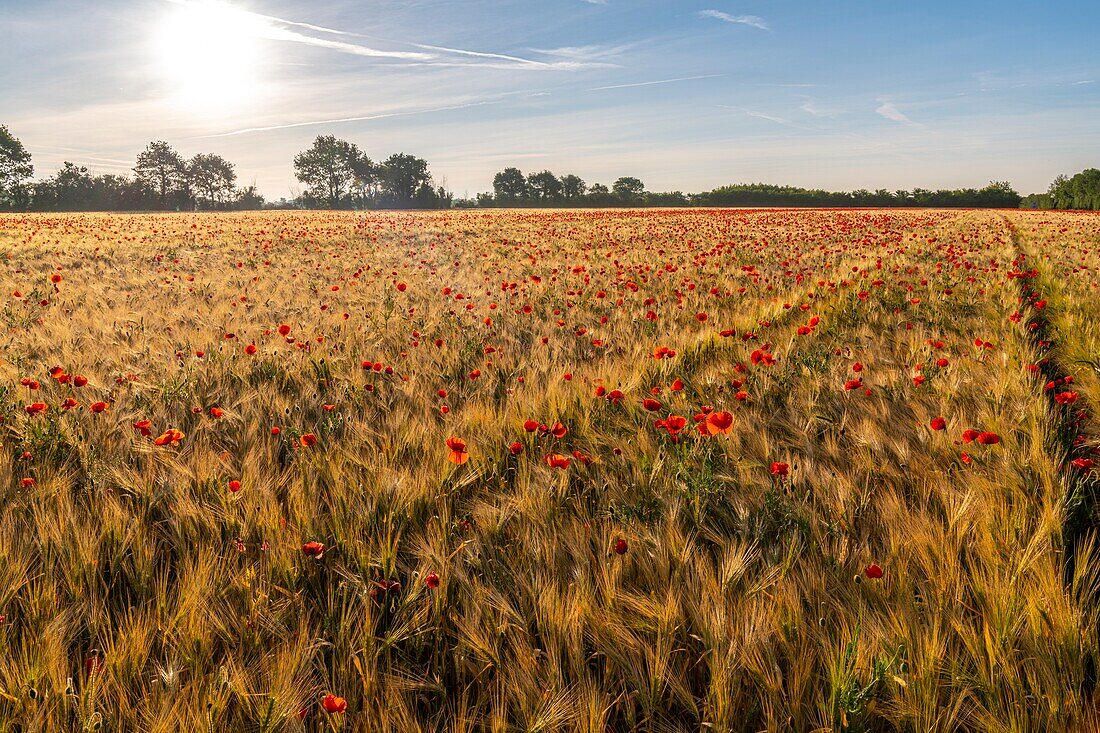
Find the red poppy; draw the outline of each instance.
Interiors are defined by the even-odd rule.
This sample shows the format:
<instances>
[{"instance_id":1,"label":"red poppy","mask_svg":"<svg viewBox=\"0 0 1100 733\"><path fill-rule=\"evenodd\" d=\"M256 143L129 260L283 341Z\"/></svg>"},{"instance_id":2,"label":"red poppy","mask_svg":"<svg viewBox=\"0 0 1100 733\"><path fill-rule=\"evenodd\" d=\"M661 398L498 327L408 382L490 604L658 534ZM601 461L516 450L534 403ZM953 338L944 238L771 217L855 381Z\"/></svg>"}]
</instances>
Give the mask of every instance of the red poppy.
<instances>
[{"instance_id":1,"label":"red poppy","mask_svg":"<svg viewBox=\"0 0 1100 733\"><path fill-rule=\"evenodd\" d=\"M1076 402L1079 396L1078 392L1068 391L1064 391L1055 395L1054 400L1060 405L1068 405Z\"/></svg>"},{"instance_id":2,"label":"red poppy","mask_svg":"<svg viewBox=\"0 0 1100 733\"><path fill-rule=\"evenodd\" d=\"M789 465L786 463L776 461L771 463L770 474L778 476L789 476Z\"/></svg>"},{"instance_id":3,"label":"red poppy","mask_svg":"<svg viewBox=\"0 0 1100 733\"><path fill-rule=\"evenodd\" d=\"M984 445L994 445L1000 443L1000 438L996 433L990 432L981 432L976 439L979 444Z\"/></svg>"},{"instance_id":4,"label":"red poppy","mask_svg":"<svg viewBox=\"0 0 1100 733\"><path fill-rule=\"evenodd\" d=\"M321 558L325 550L325 544L315 541L310 541L302 545L302 551L304 555L310 557Z\"/></svg>"},{"instance_id":5,"label":"red poppy","mask_svg":"<svg viewBox=\"0 0 1100 733\"><path fill-rule=\"evenodd\" d=\"M534 420L529 419L524 422L523 427L526 432L535 432L539 427L539 423Z\"/></svg>"},{"instance_id":6,"label":"red poppy","mask_svg":"<svg viewBox=\"0 0 1100 733\"><path fill-rule=\"evenodd\" d=\"M863 371L864 367L862 363L857 362L852 365L852 370L857 373Z\"/></svg>"},{"instance_id":7,"label":"red poppy","mask_svg":"<svg viewBox=\"0 0 1100 733\"><path fill-rule=\"evenodd\" d=\"M523 446L520 442L516 441L509 446L509 450L512 455L517 455L521 454L524 450Z\"/></svg>"},{"instance_id":8,"label":"red poppy","mask_svg":"<svg viewBox=\"0 0 1100 733\"><path fill-rule=\"evenodd\" d=\"M210 415L215 418L221 418L224 414L224 410L219 407L212 407L208 410Z\"/></svg>"},{"instance_id":9,"label":"red poppy","mask_svg":"<svg viewBox=\"0 0 1100 733\"><path fill-rule=\"evenodd\" d=\"M962 434L962 441L964 444L968 444L972 442L980 435L980 431L973 429L966 429Z\"/></svg>"},{"instance_id":10,"label":"red poppy","mask_svg":"<svg viewBox=\"0 0 1100 733\"><path fill-rule=\"evenodd\" d=\"M463 439L456 437L451 437L446 440L446 444L450 451L448 456L448 460L457 465L462 465L469 460L469 455L467 451L467 445Z\"/></svg>"},{"instance_id":11,"label":"red poppy","mask_svg":"<svg viewBox=\"0 0 1100 733\"><path fill-rule=\"evenodd\" d=\"M108 403L101 401L90 404L90 410L94 413L100 413L106 411L108 408Z\"/></svg>"},{"instance_id":12,"label":"red poppy","mask_svg":"<svg viewBox=\"0 0 1100 733\"><path fill-rule=\"evenodd\" d=\"M613 546L613 550L615 554L619 555L623 555L627 553L628 549L628 544L626 540L622 538L618 538Z\"/></svg>"},{"instance_id":13,"label":"red poppy","mask_svg":"<svg viewBox=\"0 0 1100 733\"><path fill-rule=\"evenodd\" d=\"M432 589L438 588L440 584L440 577L436 572L432 571L425 576L425 584L427 588Z\"/></svg>"},{"instance_id":14,"label":"red poppy","mask_svg":"<svg viewBox=\"0 0 1100 733\"><path fill-rule=\"evenodd\" d=\"M185 435L183 432L177 429L172 428L167 430L154 440L154 444L158 446L179 446Z\"/></svg>"},{"instance_id":15,"label":"red poppy","mask_svg":"<svg viewBox=\"0 0 1100 733\"><path fill-rule=\"evenodd\" d=\"M139 432L144 437L151 435L151 428L152 424L150 420L146 419L132 423L132 427Z\"/></svg>"},{"instance_id":16,"label":"red poppy","mask_svg":"<svg viewBox=\"0 0 1100 733\"><path fill-rule=\"evenodd\" d=\"M570 463L570 458L560 454L549 454L544 457L544 461L548 466L561 469L565 469L569 467Z\"/></svg>"},{"instance_id":17,"label":"red poppy","mask_svg":"<svg viewBox=\"0 0 1100 733\"><path fill-rule=\"evenodd\" d=\"M25 477L21 479L21 486L24 488L28 488L33 487L36 483L36 479L29 477Z\"/></svg>"},{"instance_id":18,"label":"red poppy","mask_svg":"<svg viewBox=\"0 0 1100 733\"><path fill-rule=\"evenodd\" d=\"M257 348L255 344L248 344L245 349L245 353L250 356L256 354Z\"/></svg>"},{"instance_id":19,"label":"red poppy","mask_svg":"<svg viewBox=\"0 0 1100 733\"><path fill-rule=\"evenodd\" d=\"M844 389L847 391L851 391L863 388L862 380L857 378L849 380L844 384Z\"/></svg>"},{"instance_id":20,"label":"red poppy","mask_svg":"<svg viewBox=\"0 0 1100 733\"><path fill-rule=\"evenodd\" d=\"M285 337L292 331L290 325L284 323L284 324L279 325L278 330L279 334Z\"/></svg>"},{"instance_id":21,"label":"red poppy","mask_svg":"<svg viewBox=\"0 0 1100 733\"><path fill-rule=\"evenodd\" d=\"M317 444L318 440L317 436L313 433L306 433L301 435L299 440L300 444L304 447L311 447Z\"/></svg>"},{"instance_id":22,"label":"red poppy","mask_svg":"<svg viewBox=\"0 0 1100 733\"><path fill-rule=\"evenodd\" d=\"M663 404L657 400L650 398L646 398L643 402L643 406L645 410L652 412L660 410Z\"/></svg>"},{"instance_id":23,"label":"red poppy","mask_svg":"<svg viewBox=\"0 0 1100 733\"><path fill-rule=\"evenodd\" d=\"M936 417L930 422L930 426L932 430L937 431L943 431L946 427L946 422L945 418L941 417Z\"/></svg>"},{"instance_id":24,"label":"red poppy","mask_svg":"<svg viewBox=\"0 0 1100 733\"><path fill-rule=\"evenodd\" d=\"M330 714L344 713L347 708L347 702L343 697L339 697L329 693L324 696L322 700L322 706L325 711Z\"/></svg>"},{"instance_id":25,"label":"red poppy","mask_svg":"<svg viewBox=\"0 0 1100 733\"><path fill-rule=\"evenodd\" d=\"M883 577L883 569L876 563L871 563L865 568L864 572L867 577L873 579L879 579Z\"/></svg>"},{"instance_id":26,"label":"red poppy","mask_svg":"<svg viewBox=\"0 0 1100 733\"><path fill-rule=\"evenodd\" d=\"M723 434L727 434L732 431L733 419L733 414L725 410L721 412L712 412L706 418L705 427L707 432L712 435Z\"/></svg>"},{"instance_id":27,"label":"red poppy","mask_svg":"<svg viewBox=\"0 0 1100 733\"><path fill-rule=\"evenodd\" d=\"M28 414L35 415L44 413L48 411L48 405L41 402L36 402L25 406L25 410Z\"/></svg>"},{"instance_id":28,"label":"red poppy","mask_svg":"<svg viewBox=\"0 0 1100 733\"><path fill-rule=\"evenodd\" d=\"M228 482L228 488L230 492L235 493L239 492L241 489L241 482L235 479Z\"/></svg>"},{"instance_id":29,"label":"red poppy","mask_svg":"<svg viewBox=\"0 0 1100 733\"><path fill-rule=\"evenodd\" d=\"M1088 472L1096 466L1096 462L1092 459L1086 458L1078 458L1071 461L1071 465L1080 470Z\"/></svg>"}]
</instances>

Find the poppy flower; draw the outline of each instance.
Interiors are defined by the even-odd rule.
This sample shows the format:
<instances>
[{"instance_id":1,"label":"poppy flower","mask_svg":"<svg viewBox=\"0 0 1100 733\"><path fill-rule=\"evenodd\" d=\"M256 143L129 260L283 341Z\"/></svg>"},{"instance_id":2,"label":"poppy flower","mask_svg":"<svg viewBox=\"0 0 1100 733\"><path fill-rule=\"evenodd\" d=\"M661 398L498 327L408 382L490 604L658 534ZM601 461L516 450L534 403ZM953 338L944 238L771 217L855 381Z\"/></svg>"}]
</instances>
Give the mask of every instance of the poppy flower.
<instances>
[{"instance_id":1,"label":"poppy flower","mask_svg":"<svg viewBox=\"0 0 1100 733\"><path fill-rule=\"evenodd\" d=\"M61 282L63 278L62 275L56 273L51 275L50 282L56 285Z\"/></svg>"},{"instance_id":2,"label":"poppy flower","mask_svg":"<svg viewBox=\"0 0 1100 733\"><path fill-rule=\"evenodd\" d=\"M966 429L962 434L962 441L965 445L973 442L980 435L980 431L973 429Z\"/></svg>"},{"instance_id":3,"label":"poppy flower","mask_svg":"<svg viewBox=\"0 0 1100 733\"><path fill-rule=\"evenodd\" d=\"M425 586L430 589L438 588L440 584L440 577L436 572L432 571L425 576Z\"/></svg>"},{"instance_id":4,"label":"poppy flower","mask_svg":"<svg viewBox=\"0 0 1100 733\"><path fill-rule=\"evenodd\" d=\"M778 476L789 476L789 465L786 463L776 461L771 463L770 474Z\"/></svg>"},{"instance_id":5,"label":"poppy flower","mask_svg":"<svg viewBox=\"0 0 1100 733\"><path fill-rule=\"evenodd\" d=\"M302 550L303 554L309 557L313 557L318 558L322 557L325 550L325 544L315 541L310 541L302 545Z\"/></svg>"},{"instance_id":6,"label":"poppy flower","mask_svg":"<svg viewBox=\"0 0 1100 733\"><path fill-rule=\"evenodd\" d=\"M1087 472L1094 468L1096 466L1096 462L1092 459L1086 458L1078 458L1071 461L1071 465L1072 465L1079 470Z\"/></svg>"},{"instance_id":7,"label":"poppy flower","mask_svg":"<svg viewBox=\"0 0 1100 733\"><path fill-rule=\"evenodd\" d=\"M646 398L643 402L643 406L645 410L652 412L660 410L663 404L657 400L650 398Z\"/></svg>"},{"instance_id":8,"label":"poppy flower","mask_svg":"<svg viewBox=\"0 0 1100 733\"><path fill-rule=\"evenodd\" d=\"M36 479L29 477L22 478L20 483L23 488L28 488L33 487L36 483Z\"/></svg>"},{"instance_id":9,"label":"poppy flower","mask_svg":"<svg viewBox=\"0 0 1100 733\"><path fill-rule=\"evenodd\" d=\"M706 430L710 435L724 434L728 434L732 431L733 419L733 414L725 410L721 412L713 412L707 415L705 423Z\"/></svg>"},{"instance_id":10,"label":"poppy flower","mask_svg":"<svg viewBox=\"0 0 1100 733\"><path fill-rule=\"evenodd\" d=\"M257 348L255 344L248 344L245 349L245 353L248 355L255 355L257 352Z\"/></svg>"},{"instance_id":11,"label":"poppy flower","mask_svg":"<svg viewBox=\"0 0 1100 733\"><path fill-rule=\"evenodd\" d=\"M345 698L336 696L330 692L322 698L322 706L326 713L333 714L344 713L347 708L347 702Z\"/></svg>"},{"instance_id":12,"label":"poppy flower","mask_svg":"<svg viewBox=\"0 0 1100 733\"><path fill-rule=\"evenodd\" d=\"M852 371L858 373L863 371L864 367L862 363L857 362L852 365Z\"/></svg>"},{"instance_id":13,"label":"poppy flower","mask_svg":"<svg viewBox=\"0 0 1100 733\"><path fill-rule=\"evenodd\" d=\"M851 391L863 388L862 380L857 378L849 380L844 384L844 389L847 391Z\"/></svg>"},{"instance_id":14,"label":"poppy flower","mask_svg":"<svg viewBox=\"0 0 1100 733\"><path fill-rule=\"evenodd\" d=\"M678 392L683 390L684 384L680 378L676 378L670 387L671 390Z\"/></svg>"},{"instance_id":15,"label":"poppy flower","mask_svg":"<svg viewBox=\"0 0 1100 733\"><path fill-rule=\"evenodd\" d=\"M311 447L316 445L318 441L317 436L313 433L306 433L301 435L299 439L300 444L304 447Z\"/></svg>"},{"instance_id":16,"label":"poppy flower","mask_svg":"<svg viewBox=\"0 0 1100 733\"><path fill-rule=\"evenodd\" d=\"M539 423L534 420L529 419L524 422L523 427L526 432L535 432L539 427Z\"/></svg>"},{"instance_id":17,"label":"poppy flower","mask_svg":"<svg viewBox=\"0 0 1100 733\"><path fill-rule=\"evenodd\" d=\"M209 414L215 418L219 418L223 417L224 413L223 409L219 407L211 407L209 410Z\"/></svg>"},{"instance_id":18,"label":"poppy flower","mask_svg":"<svg viewBox=\"0 0 1100 733\"><path fill-rule=\"evenodd\" d=\"M185 435L183 432L177 429L172 428L167 430L154 440L154 444L158 446L179 446Z\"/></svg>"},{"instance_id":19,"label":"poppy flower","mask_svg":"<svg viewBox=\"0 0 1100 733\"><path fill-rule=\"evenodd\" d=\"M78 405L77 399L71 397L67 397L63 402L61 406L63 410L70 410Z\"/></svg>"},{"instance_id":20,"label":"poppy flower","mask_svg":"<svg viewBox=\"0 0 1100 733\"><path fill-rule=\"evenodd\" d=\"M1058 405L1067 405L1072 404L1078 400L1079 393L1071 391L1065 391L1056 394L1054 398Z\"/></svg>"},{"instance_id":21,"label":"poppy flower","mask_svg":"<svg viewBox=\"0 0 1100 733\"><path fill-rule=\"evenodd\" d=\"M517 455L521 454L524 450L523 446L520 442L516 441L509 446L509 450L512 455Z\"/></svg>"},{"instance_id":22,"label":"poppy flower","mask_svg":"<svg viewBox=\"0 0 1100 733\"><path fill-rule=\"evenodd\" d=\"M549 466L554 468L565 469L569 467L570 463L570 458L560 454L549 454L544 457L544 462Z\"/></svg>"},{"instance_id":23,"label":"poppy flower","mask_svg":"<svg viewBox=\"0 0 1100 733\"><path fill-rule=\"evenodd\" d=\"M1000 443L1000 438L996 433L990 432L981 432L976 439L979 444L984 445L994 445Z\"/></svg>"},{"instance_id":24,"label":"poppy flower","mask_svg":"<svg viewBox=\"0 0 1100 733\"><path fill-rule=\"evenodd\" d=\"M239 492L241 489L241 482L235 479L228 482L228 488L230 492L235 493Z\"/></svg>"},{"instance_id":25,"label":"poppy flower","mask_svg":"<svg viewBox=\"0 0 1100 733\"><path fill-rule=\"evenodd\" d=\"M555 438L559 439L564 438L567 433L567 428L559 422L555 422L549 431Z\"/></svg>"},{"instance_id":26,"label":"poppy flower","mask_svg":"<svg viewBox=\"0 0 1100 733\"><path fill-rule=\"evenodd\" d=\"M467 445L463 439L456 437L451 437L446 440L446 444L450 451L448 456L448 460L457 465L462 465L469 460L469 455L467 451Z\"/></svg>"},{"instance_id":27,"label":"poppy flower","mask_svg":"<svg viewBox=\"0 0 1100 733\"><path fill-rule=\"evenodd\" d=\"M285 323L278 326L278 332L279 334L285 337L291 332L291 326Z\"/></svg>"},{"instance_id":28,"label":"poppy flower","mask_svg":"<svg viewBox=\"0 0 1100 733\"><path fill-rule=\"evenodd\" d=\"M613 549L614 553L621 556L627 553L628 549L628 544L626 540L622 538L618 538L614 544Z\"/></svg>"},{"instance_id":29,"label":"poppy flower","mask_svg":"<svg viewBox=\"0 0 1100 733\"><path fill-rule=\"evenodd\" d=\"M151 428L152 424L150 420L146 419L132 423L132 427L139 432L144 437L151 435Z\"/></svg>"},{"instance_id":30,"label":"poppy flower","mask_svg":"<svg viewBox=\"0 0 1100 733\"><path fill-rule=\"evenodd\" d=\"M33 415L41 414L48 411L48 405L41 402L36 402L25 406L25 410L28 414Z\"/></svg>"},{"instance_id":31,"label":"poppy flower","mask_svg":"<svg viewBox=\"0 0 1100 733\"><path fill-rule=\"evenodd\" d=\"M876 563L871 563L865 568L864 572L867 577L873 579L879 579L883 577L883 569Z\"/></svg>"},{"instance_id":32,"label":"poppy flower","mask_svg":"<svg viewBox=\"0 0 1100 733\"><path fill-rule=\"evenodd\" d=\"M281 429L277 426L273 426L270 431L271 435L276 436L280 435L281 433Z\"/></svg>"},{"instance_id":33,"label":"poppy flower","mask_svg":"<svg viewBox=\"0 0 1100 733\"><path fill-rule=\"evenodd\" d=\"M94 413L100 413L106 411L108 408L107 402L99 401L90 405L90 410Z\"/></svg>"},{"instance_id":34,"label":"poppy flower","mask_svg":"<svg viewBox=\"0 0 1100 733\"><path fill-rule=\"evenodd\" d=\"M937 431L943 431L946 427L946 422L945 418L941 417L936 417L930 422L930 426L932 430Z\"/></svg>"}]
</instances>

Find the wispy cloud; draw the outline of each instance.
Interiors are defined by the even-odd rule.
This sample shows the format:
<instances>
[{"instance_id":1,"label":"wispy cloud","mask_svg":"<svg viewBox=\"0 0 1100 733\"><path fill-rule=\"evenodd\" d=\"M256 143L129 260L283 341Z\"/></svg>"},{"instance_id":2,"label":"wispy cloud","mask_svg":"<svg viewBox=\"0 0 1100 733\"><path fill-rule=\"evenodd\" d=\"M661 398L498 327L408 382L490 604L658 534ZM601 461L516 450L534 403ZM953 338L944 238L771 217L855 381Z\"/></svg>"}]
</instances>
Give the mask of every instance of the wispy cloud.
<instances>
[{"instance_id":1,"label":"wispy cloud","mask_svg":"<svg viewBox=\"0 0 1100 733\"><path fill-rule=\"evenodd\" d=\"M893 102L882 98L878 99L880 105L874 110L877 114L891 121L912 125L916 124L896 107Z\"/></svg>"},{"instance_id":2,"label":"wispy cloud","mask_svg":"<svg viewBox=\"0 0 1100 733\"><path fill-rule=\"evenodd\" d=\"M667 84L681 82L726 76L723 74L708 74L704 75L649 81L602 86L584 90L588 92L639 87Z\"/></svg>"},{"instance_id":3,"label":"wispy cloud","mask_svg":"<svg viewBox=\"0 0 1100 733\"><path fill-rule=\"evenodd\" d=\"M697 12L698 17L716 19L728 23L745 25L757 28L763 30L770 30L770 26L763 18L753 15L736 15L713 9L708 9Z\"/></svg>"},{"instance_id":4,"label":"wispy cloud","mask_svg":"<svg viewBox=\"0 0 1100 733\"><path fill-rule=\"evenodd\" d=\"M233 137L248 134L315 126L348 123L383 119L465 109L499 103L501 99L475 101L459 104L421 109L388 112L346 117L312 120L257 127L244 128L222 133L197 136L192 139L205 139Z\"/></svg>"},{"instance_id":5,"label":"wispy cloud","mask_svg":"<svg viewBox=\"0 0 1100 733\"><path fill-rule=\"evenodd\" d=\"M580 57L557 61L542 61L506 54L424 44L411 41L388 41L419 50L415 51L388 50L349 41L320 38L316 34L333 35L343 38L370 39L367 35L247 11L207 0L165 0L172 4L185 7L209 7L250 20L253 33L258 37L270 40L295 43L362 57L400 60L408 63L439 66L469 66L478 65L496 68L520 68L554 70L568 70L611 65ZM460 62L452 57L477 60ZM300 32L309 30L313 35Z\"/></svg>"}]
</instances>

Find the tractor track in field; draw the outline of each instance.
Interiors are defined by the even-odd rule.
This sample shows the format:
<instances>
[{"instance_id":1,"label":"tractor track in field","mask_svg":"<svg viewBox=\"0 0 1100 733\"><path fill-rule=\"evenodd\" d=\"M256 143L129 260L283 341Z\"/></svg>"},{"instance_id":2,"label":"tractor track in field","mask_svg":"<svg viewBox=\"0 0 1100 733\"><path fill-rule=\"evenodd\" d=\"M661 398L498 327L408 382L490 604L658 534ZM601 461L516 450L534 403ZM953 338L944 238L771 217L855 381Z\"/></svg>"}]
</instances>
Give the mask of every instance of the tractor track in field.
<instances>
[{"instance_id":1,"label":"tractor track in field","mask_svg":"<svg viewBox=\"0 0 1100 733\"><path fill-rule=\"evenodd\" d=\"M1048 449L1058 464L1065 488L1063 499L1064 515L1062 540L1064 549L1064 582L1071 589L1075 586L1078 555L1095 533L1100 515L1100 484L1095 473L1074 464L1074 460L1083 461L1095 460L1100 470L1100 457L1091 445L1087 427L1090 423L1088 395L1079 395L1072 403L1064 404L1058 401L1058 395L1071 391L1072 379L1066 381L1068 373L1058 347L1059 334L1045 314L1044 272L1037 267L1028 264L1033 256L1024 245L1017 227L1007 216L1000 215L1008 230L1015 255L1015 270L1008 275L1016 281L1019 292L1019 313L1031 340L1041 357L1033 370L1039 380L1038 389L1046 402L1051 428ZM1100 600L1095 591L1084 599L1090 607L1095 607Z\"/></svg>"}]
</instances>

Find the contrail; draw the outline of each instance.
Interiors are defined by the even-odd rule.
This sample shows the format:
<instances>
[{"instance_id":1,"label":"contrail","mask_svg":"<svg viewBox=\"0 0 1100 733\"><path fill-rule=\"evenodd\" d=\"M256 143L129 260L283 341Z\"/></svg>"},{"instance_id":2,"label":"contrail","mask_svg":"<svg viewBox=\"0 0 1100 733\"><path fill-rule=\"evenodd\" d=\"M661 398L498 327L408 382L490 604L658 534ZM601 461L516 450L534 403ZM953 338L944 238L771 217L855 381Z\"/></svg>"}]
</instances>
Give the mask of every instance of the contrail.
<instances>
[{"instance_id":1,"label":"contrail","mask_svg":"<svg viewBox=\"0 0 1100 733\"><path fill-rule=\"evenodd\" d=\"M652 81L633 83L603 86L584 90L587 91L598 91L627 88L655 85L719 77L726 76L723 74L710 74L704 75Z\"/></svg>"}]
</instances>

